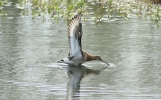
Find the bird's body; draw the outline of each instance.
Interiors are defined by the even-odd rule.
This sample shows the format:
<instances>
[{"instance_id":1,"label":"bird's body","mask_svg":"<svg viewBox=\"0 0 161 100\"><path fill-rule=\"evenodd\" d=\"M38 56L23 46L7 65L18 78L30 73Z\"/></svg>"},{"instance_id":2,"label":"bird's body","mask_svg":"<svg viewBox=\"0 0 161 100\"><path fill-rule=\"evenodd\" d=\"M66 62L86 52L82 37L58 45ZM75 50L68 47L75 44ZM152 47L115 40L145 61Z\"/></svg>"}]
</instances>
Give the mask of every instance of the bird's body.
<instances>
[{"instance_id":1,"label":"bird's body","mask_svg":"<svg viewBox=\"0 0 161 100\"><path fill-rule=\"evenodd\" d=\"M103 63L104 61L99 57L101 56L93 56L89 54L88 54L82 50L82 48L81 41L83 32L82 29L81 16L83 15L80 13L76 15L72 18L72 19L69 25L68 30L68 38L70 50L69 52L68 57L63 58L63 59L57 62L61 63L65 63L71 65L79 65L87 61L98 60L102 61ZM109 64L105 62L107 64L109 65Z\"/></svg>"}]
</instances>

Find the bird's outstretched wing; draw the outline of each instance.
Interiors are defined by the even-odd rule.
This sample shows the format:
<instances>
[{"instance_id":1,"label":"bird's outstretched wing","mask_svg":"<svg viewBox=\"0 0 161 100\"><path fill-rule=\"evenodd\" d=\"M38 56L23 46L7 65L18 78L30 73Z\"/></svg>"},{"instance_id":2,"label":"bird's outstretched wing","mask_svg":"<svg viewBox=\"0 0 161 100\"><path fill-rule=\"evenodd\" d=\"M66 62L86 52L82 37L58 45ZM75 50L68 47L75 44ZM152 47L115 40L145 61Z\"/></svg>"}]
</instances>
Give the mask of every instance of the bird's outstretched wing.
<instances>
[{"instance_id":1,"label":"bird's outstretched wing","mask_svg":"<svg viewBox=\"0 0 161 100\"><path fill-rule=\"evenodd\" d=\"M82 32L83 34L82 30L81 17L82 16L80 12L79 14L75 15L72 19L69 25L68 30L68 38L70 49L69 55L70 59L71 59L77 56L81 56L82 52L82 48L81 44Z\"/></svg>"}]
</instances>

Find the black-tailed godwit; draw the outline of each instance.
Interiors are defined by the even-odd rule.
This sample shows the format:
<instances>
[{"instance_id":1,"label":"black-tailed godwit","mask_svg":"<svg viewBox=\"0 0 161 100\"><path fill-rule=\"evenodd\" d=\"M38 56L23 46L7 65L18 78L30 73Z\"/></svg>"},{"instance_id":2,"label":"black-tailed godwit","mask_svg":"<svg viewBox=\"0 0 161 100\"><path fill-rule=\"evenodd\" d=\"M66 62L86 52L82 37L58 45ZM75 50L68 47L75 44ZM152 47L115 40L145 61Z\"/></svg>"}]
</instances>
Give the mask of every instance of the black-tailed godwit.
<instances>
[{"instance_id":1,"label":"black-tailed godwit","mask_svg":"<svg viewBox=\"0 0 161 100\"><path fill-rule=\"evenodd\" d=\"M82 50L81 40L83 32L82 29L81 16L83 15L80 13L74 16L69 24L68 29L68 38L70 50L68 55L69 56L64 58L61 60L57 62L60 63L65 63L71 65L79 65L83 63L88 61L97 60L101 61L105 63L109 66L110 65L106 62L102 60L100 56L96 56L88 54Z\"/></svg>"}]
</instances>

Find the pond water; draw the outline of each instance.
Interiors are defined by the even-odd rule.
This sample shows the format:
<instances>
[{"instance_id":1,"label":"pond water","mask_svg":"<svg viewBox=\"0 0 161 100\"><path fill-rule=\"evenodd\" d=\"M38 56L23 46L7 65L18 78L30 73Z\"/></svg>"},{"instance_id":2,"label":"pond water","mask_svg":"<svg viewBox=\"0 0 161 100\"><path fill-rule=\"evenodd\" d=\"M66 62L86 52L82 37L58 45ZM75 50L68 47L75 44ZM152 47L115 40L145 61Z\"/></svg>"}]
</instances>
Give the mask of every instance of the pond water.
<instances>
[{"instance_id":1,"label":"pond water","mask_svg":"<svg viewBox=\"0 0 161 100\"><path fill-rule=\"evenodd\" d=\"M8 11L7 17L0 16L0 100L73 100L108 100L115 99L130 100L161 99L161 27L158 28L150 21L142 19L132 18L127 21L123 20L114 21L109 23L100 22L96 25L83 21L83 39L82 37L83 50L91 54L99 55L106 61L114 65L106 68L106 64L96 61L88 62L81 66L74 67L56 63L59 60L66 56L68 52L67 27L67 22L64 20L54 21L56 20L46 20L43 24L41 19L37 18L33 19L30 17L20 17L20 11L11 5L4 8Z\"/></svg>"}]
</instances>

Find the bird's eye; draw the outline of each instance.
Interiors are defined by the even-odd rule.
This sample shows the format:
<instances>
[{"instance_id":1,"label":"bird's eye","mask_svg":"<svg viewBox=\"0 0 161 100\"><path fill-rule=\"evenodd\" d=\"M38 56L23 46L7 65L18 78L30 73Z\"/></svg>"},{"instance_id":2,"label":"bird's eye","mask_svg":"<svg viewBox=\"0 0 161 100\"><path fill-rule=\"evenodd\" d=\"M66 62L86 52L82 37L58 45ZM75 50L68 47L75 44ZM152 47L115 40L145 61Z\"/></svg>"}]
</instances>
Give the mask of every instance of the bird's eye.
<instances>
[{"instance_id":1,"label":"bird's eye","mask_svg":"<svg viewBox=\"0 0 161 100\"><path fill-rule=\"evenodd\" d=\"M98 60L102 60L100 56L98 56Z\"/></svg>"},{"instance_id":2,"label":"bird's eye","mask_svg":"<svg viewBox=\"0 0 161 100\"><path fill-rule=\"evenodd\" d=\"M65 61L63 59L59 61Z\"/></svg>"}]
</instances>

